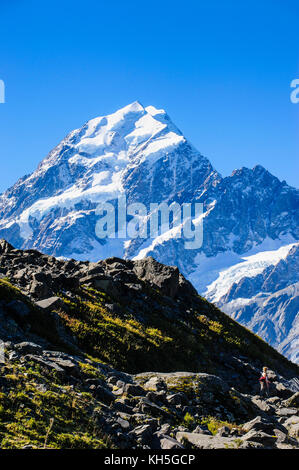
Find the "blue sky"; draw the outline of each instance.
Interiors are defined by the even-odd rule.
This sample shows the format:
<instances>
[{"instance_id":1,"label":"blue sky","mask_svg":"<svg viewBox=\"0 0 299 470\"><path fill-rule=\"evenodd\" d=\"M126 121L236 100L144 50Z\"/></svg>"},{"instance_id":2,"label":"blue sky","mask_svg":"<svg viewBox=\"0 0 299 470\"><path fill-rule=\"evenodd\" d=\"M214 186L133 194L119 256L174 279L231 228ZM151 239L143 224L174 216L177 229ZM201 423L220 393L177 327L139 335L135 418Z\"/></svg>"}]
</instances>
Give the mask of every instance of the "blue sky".
<instances>
[{"instance_id":1,"label":"blue sky","mask_svg":"<svg viewBox=\"0 0 299 470\"><path fill-rule=\"evenodd\" d=\"M4 190L20 177L33 171L39 162L68 132L94 117L110 113L132 101L139 100L142 104L163 107L186 136L212 163L224 175L229 175L234 168L261 164L281 179L298 187L299 161L299 105L290 102L290 82L299 76L299 4L297 0L205 1L115 1L111 2L66 0L0 0L0 78L6 83L6 104L0 104L0 191Z\"/></svg>"}]
</instances>

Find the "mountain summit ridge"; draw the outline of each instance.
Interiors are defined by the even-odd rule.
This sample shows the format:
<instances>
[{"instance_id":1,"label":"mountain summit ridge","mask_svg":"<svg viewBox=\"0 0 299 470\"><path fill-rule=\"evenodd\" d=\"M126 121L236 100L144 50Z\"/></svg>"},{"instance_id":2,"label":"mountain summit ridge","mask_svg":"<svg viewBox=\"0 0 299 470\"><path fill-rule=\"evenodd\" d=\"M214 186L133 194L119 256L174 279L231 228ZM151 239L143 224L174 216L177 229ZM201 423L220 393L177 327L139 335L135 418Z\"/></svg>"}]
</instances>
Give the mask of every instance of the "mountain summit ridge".
<instances>
[{"instance_id":1,"label":"mountain summit ridge","mask_svg":"<svg viewBox=\"0 0 299 470\"><path fill-rule=\"evenodd\" d=\"M48 155L31 175L22 179L0 196L0 236L22 249L34 248L51 255L94 261L111 256L136 259L146 256L152 256L164 264L177 266L199 291L208 296L210 285L215 282L221 286L221 272L241 263L254 252L266 252L290 246L299 240L299 190L281 181L260 165L250 169L244 167L223 178L212 165L184 136L171 120L165 111L151 106L144 107L140 102L136 101L111 114L89 120L81 127L69 133ZM116 201L120 195L125 195L128 203L141 203L148 207L152 203L204 203L204 234L202 247L195 250L185 250L184 239L178 239L172 236L150 239L99 239L95 233L97 204ZM256 273L255 263L247 263L248 271L245 277L254 277ZM265 337L271 337L257 321L255 325L255 331ZM227 276L227 293L237 280ZM297 337L297 333L291 337L293 344ZM273 336L271 340L278 347Z\"/></svg>"}]
</instances>

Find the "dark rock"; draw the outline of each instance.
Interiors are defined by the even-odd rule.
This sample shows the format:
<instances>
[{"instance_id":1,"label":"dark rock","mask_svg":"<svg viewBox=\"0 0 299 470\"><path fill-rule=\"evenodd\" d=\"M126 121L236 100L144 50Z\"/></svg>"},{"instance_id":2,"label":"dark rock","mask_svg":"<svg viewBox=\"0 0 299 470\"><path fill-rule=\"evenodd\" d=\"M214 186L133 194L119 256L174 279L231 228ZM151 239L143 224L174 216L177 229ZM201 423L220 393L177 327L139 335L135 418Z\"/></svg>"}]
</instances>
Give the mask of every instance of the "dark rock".
<instances>
[{"instance_id":1,"label":"dark rock","mask_svg":"<svg viewBox=\"0 0 299 470\"><path fill-rule=\"evenodd\" d=\"M124 386L124 391L127 395L136 396L143 396L147 393L146 392L141 386L132 384L129 383Z\"/></svg>"},{"instance_id":2,"label":"dark rock","mask_svg":"<svg viewBox=\"0 0 299 470\"><path fill-rule=\"evenodd\" d=\"M169 394L166 398L167 402L171 405L187 405L189 401L187 397L184 393L180 392L181 393L177 393L170 395Z\"/></svg>"},{"instance_id":3,"label":"dark rock","mask_svg":"<svg viewBox=\"0 0 299 470\"><path fill-rule=\"evenodd\" d=\"M29 307L26 304L20 300L14 300L7 304L7 306L12 312L14 314L18 317L21 318L23 318L29 315L30 311Z\"/></svg>"},{"instance_id":4,"label":"dark rock","mask_svg":"<svg viewBox=\"0 0 299 470\"><path fill-rule=\"evenodd\" d=\"M109 405L115 401L115 396L108 390L102 386L100 385L98 385L95 390L94 395L95 393L96 398L104 403L109 404Z\"/></svg>"}]
</instances>

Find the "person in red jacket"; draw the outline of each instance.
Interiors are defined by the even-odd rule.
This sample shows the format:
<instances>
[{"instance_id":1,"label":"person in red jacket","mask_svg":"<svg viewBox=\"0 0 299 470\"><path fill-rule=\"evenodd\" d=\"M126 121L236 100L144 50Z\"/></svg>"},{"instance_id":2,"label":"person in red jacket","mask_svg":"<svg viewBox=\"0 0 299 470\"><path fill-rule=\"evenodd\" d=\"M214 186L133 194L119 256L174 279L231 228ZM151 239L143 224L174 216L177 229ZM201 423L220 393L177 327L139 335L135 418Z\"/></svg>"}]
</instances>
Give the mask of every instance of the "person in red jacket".
<instances>
[{"instance_id":1,"label":"person in red jacket","mask_svg":"<svg viewBox=\"0 0 299 470\"><path fill-rule=\"evenodd\" d=\"M260 396L262 397L267 396L268 398L269 394L269 381L267 373L268 368L267 367L263 367L263 371L261 376L259 380L260 384Z\"/></svg>"}]
</instances>

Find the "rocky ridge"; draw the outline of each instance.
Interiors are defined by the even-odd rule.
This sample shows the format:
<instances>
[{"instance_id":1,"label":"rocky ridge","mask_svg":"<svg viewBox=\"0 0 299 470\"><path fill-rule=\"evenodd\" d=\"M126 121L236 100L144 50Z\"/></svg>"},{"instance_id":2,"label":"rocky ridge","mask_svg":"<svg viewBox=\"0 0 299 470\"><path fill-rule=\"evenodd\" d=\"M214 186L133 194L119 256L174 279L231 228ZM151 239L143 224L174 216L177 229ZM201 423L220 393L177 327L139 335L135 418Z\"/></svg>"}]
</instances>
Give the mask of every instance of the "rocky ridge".
<instances>
[{"instance_id":1,"label":"rocky ridge","mask_svg":"<svg viewBox=\"0 0 299 470\"><path fill-rule=\"evenodd\" d=\"M95 263L56 259L33 250L17 250L3 240L0 244L0 339L4 342L5 361L1 368L0 389L0 436L2 448L135 448L164 449L197 448L272 448L293 449L298 447L299 419L299 400L298 367L287 360L264 342L200 297L192 286L176 268L162 265L152 258L134 261L111 258ZM261 399L258 394L258 378L263 364L270 366L271 389L269 398Z\"/></svg>"}]
</instances>

